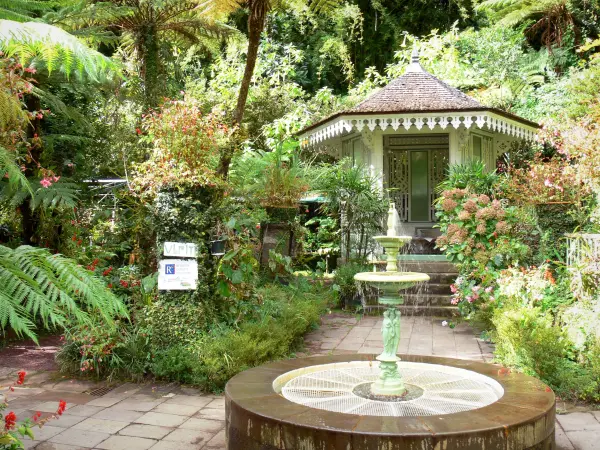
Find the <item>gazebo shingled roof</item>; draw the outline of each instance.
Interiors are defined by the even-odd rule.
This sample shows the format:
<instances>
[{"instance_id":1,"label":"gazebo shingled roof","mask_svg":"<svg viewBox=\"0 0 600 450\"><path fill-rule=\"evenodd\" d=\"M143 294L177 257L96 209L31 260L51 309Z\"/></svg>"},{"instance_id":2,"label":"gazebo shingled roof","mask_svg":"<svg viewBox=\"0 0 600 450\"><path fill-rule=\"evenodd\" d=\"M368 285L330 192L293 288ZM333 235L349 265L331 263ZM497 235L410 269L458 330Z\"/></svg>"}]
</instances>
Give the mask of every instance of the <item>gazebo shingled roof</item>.
<instances>
[{"instance_id":1,"label":"gazebo shingled roof","mask_svg":"<svg viewBox=\"0 0 600 450\"><path fill-rule=\"evenodd\" d=\"M355 107L350 109L348 113L355 113L409 111L473 110L484 108L481 104L457 89L450 86L422 69L408 71L400 77L393 80L386 86L372 95Z\"/></svg>"},{"instance_id":2,"label":"gazebo shingled roof","mask_svg":"<svg viewBox=\"0 0 600 450\"><path fill-rule=\"evenodd\" d=\"M391 81L388 85L373 94L353 108L338 112L307 127L296 134L302 137L311 134L311 140L319 141L338 134L344 130L348 132L354 129L361 130L365 125L373 130L375 125L382 128L402 126L408 130L412 126L419 128L426 125L432 128L439 125L444 128L449 124L457 128L461 123L469 128L473 123L480 127L485 124L491 129L506 133L532 138L539 124L495 108L487 107L455 88L450 86L426 71L420 64L418 53L414 51L404 75ZM416 114L412 118L398 119L394 122L386 116ZM422 115L421 119L414 119ZM428 118L426 113L431 113Z\"/></svg>"}]
</instances>

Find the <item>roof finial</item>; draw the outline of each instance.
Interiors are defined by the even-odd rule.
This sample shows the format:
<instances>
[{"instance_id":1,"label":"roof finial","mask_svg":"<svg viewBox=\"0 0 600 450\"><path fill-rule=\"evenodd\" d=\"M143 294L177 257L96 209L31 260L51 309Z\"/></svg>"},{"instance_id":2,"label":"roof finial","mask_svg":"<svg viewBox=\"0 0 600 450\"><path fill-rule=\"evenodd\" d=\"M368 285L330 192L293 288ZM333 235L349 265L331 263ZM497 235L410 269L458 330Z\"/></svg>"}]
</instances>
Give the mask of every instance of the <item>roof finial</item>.
<instances>
[{"instance_id":1,"label":"roof finial","mask_svg":"<svg viewBox=\"0 0 600 450\"><path fill-rule=\"evenodd\" d=\"M414 43L412 52L411 57L411 63L420 63L419 56L419 51L417 46L417 42L415 41Z\"/></svg>"},{"instance_id":2,"label":"roof finial","mask_svg":"<svg viewBox=\"0 0 600 450\"><path fill-rule=\"evenodd\" d=\"M424 72L424 70L420 63L420 57L416 39L414 42L410 63L407 67L405 71L405 73L414 72Z\"/></svg>"}]
</instances>

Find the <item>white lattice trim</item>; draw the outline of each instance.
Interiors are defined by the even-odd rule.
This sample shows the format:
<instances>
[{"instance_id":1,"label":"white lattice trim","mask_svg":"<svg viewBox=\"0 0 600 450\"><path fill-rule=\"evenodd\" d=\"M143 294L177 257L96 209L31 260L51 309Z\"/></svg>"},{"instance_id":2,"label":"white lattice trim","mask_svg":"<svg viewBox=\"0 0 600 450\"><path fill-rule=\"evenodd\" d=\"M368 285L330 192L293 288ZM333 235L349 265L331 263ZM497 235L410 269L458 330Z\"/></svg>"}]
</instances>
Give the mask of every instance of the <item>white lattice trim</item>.
<instances>
[{"instance_id":1,"label":"white lattice trim","mask_svg":"<svg viewBox=\"0 0 600 450\"><path fill-rule=\"evenodd\" d=\"M335 137L354 131L361 132L365 127L372 131L378 128L384 130L390 128L396 131L402 127L408 132L411 128L422 130L425 126L432 130L437 127L444 129L451 127L457 130L461 125L467 128L475 127L509 135L528 140L533 140L537 131L535 127L523 124L492 112L466 112L459 114L416 114L408 115L356 116L351 115L338 117L302 134L300 140L302 145L314 145Z\"/></svg>"}]
</instances>

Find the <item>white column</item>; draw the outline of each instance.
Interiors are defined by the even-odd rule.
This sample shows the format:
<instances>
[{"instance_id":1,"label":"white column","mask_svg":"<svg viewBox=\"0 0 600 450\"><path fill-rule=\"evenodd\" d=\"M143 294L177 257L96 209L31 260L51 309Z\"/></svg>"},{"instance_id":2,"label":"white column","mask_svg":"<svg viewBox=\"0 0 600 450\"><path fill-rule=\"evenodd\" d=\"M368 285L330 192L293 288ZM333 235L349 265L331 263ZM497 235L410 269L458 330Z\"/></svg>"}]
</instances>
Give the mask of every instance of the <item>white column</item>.
<instances>
[{"instance_id":1,"label":"white column","mask_svg":"<svg viewBox=\"0 0 600 450\"><path fill-rule=\"evenodd\" d=\"M363 129L361 134L364 148L369 150L370 167L372 175L376 177L378 181L378 185L383 193L384 160L383 149L383 133L381 129L377 128L372 132L366 128Z\"/></svg>"}]
</instances>

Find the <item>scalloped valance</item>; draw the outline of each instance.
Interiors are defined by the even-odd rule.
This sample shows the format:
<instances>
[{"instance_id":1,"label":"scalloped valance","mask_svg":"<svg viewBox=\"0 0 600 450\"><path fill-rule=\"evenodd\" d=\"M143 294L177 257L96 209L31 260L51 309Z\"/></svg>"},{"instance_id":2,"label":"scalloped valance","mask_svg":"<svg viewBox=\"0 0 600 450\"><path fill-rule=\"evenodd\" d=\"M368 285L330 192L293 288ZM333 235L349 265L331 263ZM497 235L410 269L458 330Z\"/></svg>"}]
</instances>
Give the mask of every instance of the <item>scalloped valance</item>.
<instances>
[{"instance_id":1,"label":"scalloped valance","mask_svg":"<svg viewBox=\"0 0 600 450\"><path fill-rule=\"evenodd\" d=\"M450 127L458 129L461 125L468 129L475 127L493 132L501 133L523 139L533 140L537 131L537 126L523 123L521 121L513 120L495 112L489 111L469 111L451 112L399 114L380 114L374 113L367 115L341 115L335 116L315 126L307 128L299 135L302 146L318 144L332 138L353 132L360 132L366 128L371 131L392 129L396 131L403 128L407 131L426 129L446 129Z\"/></svg>"}]
</instances>

